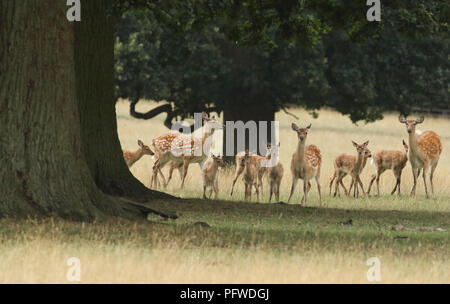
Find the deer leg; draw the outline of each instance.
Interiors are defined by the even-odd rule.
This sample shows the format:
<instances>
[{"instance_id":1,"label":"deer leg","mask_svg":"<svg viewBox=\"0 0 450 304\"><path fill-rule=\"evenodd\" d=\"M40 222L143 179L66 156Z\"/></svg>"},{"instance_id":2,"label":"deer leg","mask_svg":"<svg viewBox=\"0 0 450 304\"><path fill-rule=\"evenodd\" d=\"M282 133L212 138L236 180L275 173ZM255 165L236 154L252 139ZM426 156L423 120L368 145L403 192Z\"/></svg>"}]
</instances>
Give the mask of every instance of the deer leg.
<instances>
[{"instance_id":1,"label":"deer leg","mask_svg":"<svg viewBox=\"0 0 450 304\"><path fill-rule=\"evenodd\" d=\"M367 194L364 189L362 181L359 175L358 174L357 179L361 188L362 194L367 197ZM359 193L358 194L359 196Z\"/></svg>"},{"instance_id":2,"label":"deer leg","mask_svg":"<svg viewBox=\"0 0 450 304\"><path fill-rule=\"evenodd\" d=\"M391 195L393 195L397 189L398 187L399 189L399 175L398 171L394 170L394 175L396 179L396 183L394 189L391 191Z\"/></svg>"},{"instance_id":3,"label":"deer leg","mask_svg":"<svg viewBox=\"0 0 450 304\"><path fill-rule=\"evenodd\" d=\"M238 165L236 169L235 175L233 179L230 195L231 197L233 194L233 192L235 184L238 178L243 171L244 170L244 166L242 166Z\"/></svg>"},{"instance_id":4,"label":"deer leg","mask_svg":"<svg viewBox=\"0 0 450 304\"><path fill-rule=\"evenodd\" d=\"M370 193L372 185L376 178L376 176L374 173L371 177L371 179L368 190L368 196Z\"/></svg>"},{"instance_id":5,"label":"deer leg","mask_svg":"<svg viewBox=\"0 0 450 304\"><path fill-rule=\"evenodd\" d=\"M267 202L271 203L272 196L274 189L274 187L273 182L270 182L269 197L269 201Z\"/></svg>"},{"instance_id":6,"label":"deer leg","mask_svg":"<svg viewBox=\"0 0 450 304\"><path fill-rule=\"evenodd\" d=\"M434 197L434 193L433 178L434 172L437 166L437 162L431 165L430 178L430 182L432 194Z\"/></svg>"},{"instance_id":7,"label":"deer leg","mask_svg":"<svg viewBox=\"0 0 450 304\"><path fill-rule=\"evenodd\" d=\"M217 199L219 191L218 184L218 176L216 176L216 178L214 182L214 187L215 197L213 198Z\"/></svg>"},{"instance_id":8,"label":"deer leg","mask_svg":"<svg viewBox=\"0 0 450 304\"><path fill-rule=\"evenodd\" d=\"M278 182L276 183L275 184L275 198L278 203L279 201L279 191L280 183Z\"/></svg>"},{"instance_id":9,"label":"deer leg","mask_svg":"<svg viewBox=\"0 0 450 304\"><path fill-rule=\"evenodd\" d=\"M316 182L319 195L319 202L320 206L322 205L321 190L320 180L318 176L315 176L315 180Z\"/></svg>"},{"instance_id":10,"label":"deer leg","mask_svg":"<svg viewBox=\"0 0 450 304\"><path fill-rule=\"evenodd\" d=\"M417 182L417 178L420 173L420 169L418 169L414 167L412 167L413 179L413 186L411 190L410 196L415 197L415 194Z\"/></svg>"},{"instance_id":11,"label":"deer leg","mask_svg":"<svg viewBox=\"0 0 450 304\"><path fill-rule=\"evenodd\" d=\"M350 187L347 192L347 188L346 188L344 183L343 182L343 177L340 182L340 186L344 189L345 196L346 195L348 196L351 191L351 190L353 186L353 178L350 185Z\"/></svg>"},{"instance_id":12,"label":"deer leg","mask_svg":"<svg viewBox=\"0 0 450 304\"><path fill-rule=\"evenodd\" d=\"M190 162L190 160L184 160L183 167L183 174L182 179L181 188L183 191L184 187L185 179L187 175L188 169Z\"/></svg>"},{"instance_id":13,"label":"deer leg","mask_svg":"<svg viewBox=\"0 0 450 304\"><path fill-rule=\"evenodd\" d=\"M291 189L290 194L288 199L288 203L289 203L294 192L298 182L298 178L297 177L293 177Z\"/></svg>"},{"instance_id":14,"label":"deer leg","mask_svg":"<svg viewBox=\"0 0 450 304\"><path fill-rule=\"evenodd\" d=\"M427 187L426 176L428 172L429 164L427 163L424 164L423 173L423 178L425 190L426 198L429 198L428 189Z\"/></svg>"},{"instance_id":15,"label":"deer leg","mask_svg":"<svg viewBox=\"0 0 450 304\"><path fill-rule=\"evenodd\" d=\"M257 201L255 202L259 202L259 189L257 183L255 183L254 186L256 191Z\"/></svg>"},{"instance_id":16,"label":"deer leg","mask_svg":"<svg viewBox=\"0 0 450 304\"><path fill-rule=\"evenodd\" d=\"M332 188L333 183L336 178L336 171L335 171L331 179L329 186L329 196L331 196Z\"/></svg>"},{"instance_id":17,"label":"deer leg","mask_svg":"<svg viewBox=\"0 0 450 304\"><path fill-rule=\"evenodd\" d=\"M310 187L309 181L304 180L303 183L303 190L304 194L303 192L302 205L303 203L305 207L306 206L308 191Z\"/></svg>"}]
</instances>

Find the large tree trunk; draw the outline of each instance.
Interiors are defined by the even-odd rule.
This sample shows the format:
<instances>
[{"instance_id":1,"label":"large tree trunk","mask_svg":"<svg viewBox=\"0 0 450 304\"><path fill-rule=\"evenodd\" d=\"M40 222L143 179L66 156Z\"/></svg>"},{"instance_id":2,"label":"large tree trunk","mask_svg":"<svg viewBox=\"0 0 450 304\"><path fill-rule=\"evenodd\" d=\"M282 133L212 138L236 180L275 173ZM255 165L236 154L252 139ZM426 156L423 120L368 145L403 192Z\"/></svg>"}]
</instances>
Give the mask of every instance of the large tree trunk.
<instances>
[{"instance_id":1,"label":"large tree trunk","mask_svg":"<svg viewBox=\"0 0 450 304\"><path fill-rule=\"evenodd\" d=\"M55 214L64 217L80 220L88 220L105 215L126 216L135 216L139 214L138 210L122 201L106 195L97 188L96 182L106 193L128 195L135 189L141 194L149 193L147 189L134 179L128 171L122 159L117 134L114 111L113 87L112 32L111 24L106 19L108 0L83 1L81 22L75 25L66 19L66 1L5 0L0 3L0 160L2 164L0 168L0 216L31 216Z\"/></svg>"}]
</instances>

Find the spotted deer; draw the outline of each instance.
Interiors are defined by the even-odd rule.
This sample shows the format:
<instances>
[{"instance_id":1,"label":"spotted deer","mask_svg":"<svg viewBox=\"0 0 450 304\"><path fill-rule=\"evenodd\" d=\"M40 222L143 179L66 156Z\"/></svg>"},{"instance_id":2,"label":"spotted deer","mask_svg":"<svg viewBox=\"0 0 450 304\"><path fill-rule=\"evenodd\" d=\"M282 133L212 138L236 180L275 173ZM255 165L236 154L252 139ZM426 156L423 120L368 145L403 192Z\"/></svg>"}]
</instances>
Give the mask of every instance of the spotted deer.
<instances>
[{"instance_id":1,"label":"spotted deer","mask_svg":"<svg viewBox=\"0 0 450 304\"><path fill-rule=\"evenodd\" d=\"M129 168L143 156L146 155L154 155L154 152L146 145L140 140L138 140L138 144L139 148L138 150L134 152L128 151L123 151L123 156L127 165Z\"/></svg>"},{"instance_id":2,"label":"spotted deer","mask_svg":"<svg viewBox=\"0 0 450 304\"><path fill-rule=\"evenodd\" d=\"M209 153L213 134L216 129L223 129L223 124L217 120L214 116L210 118L204 111L202 117L204 124L201 138L197 138L190 134L172 133L168 133L155 138L152 143L155 153L157 159L153 171L153 177L157 177L158 172L170 161L174 161L176 165L183 161L181 181L181 189L183 189L189 165L192 163L198 163L201 169L204 162L207 158Z\"/></svg>"},{"instance_id":3,"label":"spotted deer","mask_svg":"<svg viewBox=\"0 0 450 304\"><path fill-rule=\"evenodd\" d=\"M311 186L309 181L314 178L317 184L320 205L322 202L321 195L320 176L320 172L322 159L320 149L314 145L305 146L307 135L311 127L311 124L304 128L300 128L293 122L291 128L297 133L298 141L296 151L293 153L291 162L292 184L288 202L289 203L297 185L299 179L303 179L303 197L301 202L306 206L307 196Z\"/></svg>"},{"instance_id":4,"label":"spotted deer","mask_svg":"<svg viewBox=\"0 0 450 304\"><path fill-rule=\"evenodd\" d=\"M241 160L241 166L243 165L244 169L243 174L243 179L245 187L245 200L251 201L252 186L254 187L256 192L257 197L257 201L259 201L259 193L258 180L257 182L258 176L258 172L259 168L256 163L252 160L252 156L249 151L245 151L244 156Z\"/></svg>"},{"instance_id":5,"label":"spotted deer","mask_svg":"<svg viewBox=\"0 0 450 304\"><path fill-rule=\"evenodd\" d=\"M396 179L396 183L391 193L391 195L395 193L396 189L398 191L398 195L400 195L400 185L402 172L407 163L408 159L408 146L403 139L402 142L405 151L389 151L383 150L375 154L373 158L373 162L377 169L377 173L372 176L368 190L368 194L370 194L371 188L374 181L376 180L377 186L377 195L380 196L379 183L381 174L387 170L393 170L394 175Z\"/></svg>"},{"instance_id":6,"label":"spotted deer","mask_svg":"<svg viewBox=\"0 0 450 304\"><path fill-rule=\"evenodd\" d=\"M340 195L339 185L343 187L346 195L349 195L353 186L354 186L354 195L355 197L359 195L358 185L360 186L363 193L365 194L364 188L361 180L360 175L366 163L367 158L371 157L371 152L367 147L370 141L367 141L361 145L357 144L356 142L352 141L353 146L356 148L357 154L358 155L342 154L336 157L334 161L334 167L335 171L330 183L330 196L334 179L336 179L334 197L338 194ZM348 193L342 181L346 175L350 175L352 178L352 183L350 187Z\"/></svg>"},{"instance_id":7,"label":"spotted deer","mask_svg":"<svg viewBox=\"0 0 450 304\"><path fill-rule=\"evenodd\" d=\"M263 185L262 180L264 176L266 171L266 166L265 168L262 164L266 159L265 157L249 152L250 158L253 165L257 167L258 171L257 184L259 189L260 187L262 192L263 190ZM239 177L243 172L245 167L244 164L243 159L245 155L246 151L242 151L238 153L237 153L235 157L236 169L232 184L230 195L231 196L233 195L234 187L236 182Z\"/></svg>"},{"instance_id":8,"label":"spotted deer","mask_svg":"<svg viewBox=\"0 0 450 304\"><path fill-rule=\"evenodd\" d=\"M360 170L362 173L362 171L365 167L367 163L368 158L371 158L372 156L372 155L371 151L367 148L365 148L363 163ZM352 177L351 183L349 189L347 193L347 195L350 195L351 192L353 187L356 185L355 179ZM354 197L359 196L359 188L354 188L354 191L356 191L356 193L354 193ZM343 187L343 184L341 180L341 184ZM345 191L345 186L344 189Z\"/></svg>"},{"instance_id":9,"label":"spotted deer","mask_svg":"<svg viewBox=\"0 0 450 304\"><path fill-rule=\"evenodd\" d=\"M411 196L415 196L418 174L419 176L420 169L423 169L423 178L426 196L428 199L429 197L426 179L426 176L430 170L430 182L432 195L434 195L433 178L434 172L437 166L442 150L442 145L439 137L434 131L426 131L419 134L416 131L416 125L421 123L425 120L423 116L415 120L409 120L403 116L399 116L399 122L405 124L409 137L409 159L412 169L414 183L411 192Z\"/></svg>"},{"instance_id":10,"label":"spotted deer","mask_svg":"<svg viewBox=\"0 0 450 304\"><path fill-rule=\"evenodd\" d=\"M211 198L212 193L214 190L216 200L218 195L219 189L218 183L219 171L219 167L223 167L223 162L222 157L213 155L206 160L202 167L203 191L203 199L206 199L206 191L209 186L211 188L209 198Z\"/></svg>"},{"instance_id":11,"label":"spotted deer","mask_svg":"<svg viewBox=\"0 0 450 304\"><path fill-rule=\"evenodd\" d=\"M280 144L273 146L268 145L266 157L267 161L272 161L272 163L266 168L269 185L269 203L271 202L272 196L275 193L275 198L278 203L279 201L279 196L280 186L284 171L283 165L278 161L279 150Z\"/></svg>"}]
</instances>

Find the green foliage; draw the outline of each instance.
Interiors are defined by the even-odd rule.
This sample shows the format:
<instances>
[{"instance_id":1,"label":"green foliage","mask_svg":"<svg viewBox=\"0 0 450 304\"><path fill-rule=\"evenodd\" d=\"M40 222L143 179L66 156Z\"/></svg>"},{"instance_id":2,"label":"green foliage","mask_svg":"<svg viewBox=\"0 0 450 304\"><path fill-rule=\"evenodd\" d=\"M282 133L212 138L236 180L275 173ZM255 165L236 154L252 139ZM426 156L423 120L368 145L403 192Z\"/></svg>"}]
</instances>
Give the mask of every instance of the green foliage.
<instances>
[{"instance_id":1,"label":"green foliage","mask_svg":"<svg viewBox=\"0 0 450 304\"><path fill-rule=\"evenodd\" d=\"M116 9L119 13L115 48L116 58L116 91L118 96L135 100L141 98L172 101L177 116L187 117L191 114L213 106L220 110L231 104L269 108L274 111L291 104L301 105L312 111L327 106L348 115L355 122L360 120L371 121L381 118L384 111L399 111L407 115L415 106L439 104L446 105L450 99L450 80L448 23L444 17L450 5L435 1L400 1L393 3L383 2L382 23L367 23L365 1L206 1L134 1L116 2Z\"/></svg>"}]
</instances>

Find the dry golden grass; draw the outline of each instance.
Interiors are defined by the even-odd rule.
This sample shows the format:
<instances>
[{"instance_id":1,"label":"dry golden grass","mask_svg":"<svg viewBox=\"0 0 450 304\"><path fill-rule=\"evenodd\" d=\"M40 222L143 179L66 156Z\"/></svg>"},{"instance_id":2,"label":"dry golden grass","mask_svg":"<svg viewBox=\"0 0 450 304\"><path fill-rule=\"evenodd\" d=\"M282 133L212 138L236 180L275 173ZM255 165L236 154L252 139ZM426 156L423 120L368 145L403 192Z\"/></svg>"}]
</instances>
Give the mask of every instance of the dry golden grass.
<instances>
[{"instance_id":1,"label":"dry golden grass","mask_svg":"<svg viewBox=\"0 0 450 304\"><path fill-rule=\"evenodd\" d=\"M450 119L426 117L424 123L417 128L424 130L434 130L440 136L443 146L443 151L435 175L434 181L436 196L434 200L424 202L424 190L422 178L419 178L417 198L410 200L404 197L408 203L399 205L397 197L393 197L388 200L381 200L374 198L367 200L345 200L345 207L342 200L330 198L328 192L330 179L334 172L333 163L334 158L341 153L356 153L351 140L361 143L370 139L369 148L374 153L382 149L403 150L402 139L409 141L405 126L398 122L398 116L391 114L386 115L384 120L369 124L361 123L357 125L352 124L348 118L329 110L320 111L318 119L313 119L305 110L293 108L291 112L300 117L299 124L303 126L311 122L312 128L308 136L307 143L317 145L321 150L323 159L321 174L321 183L326 205L330 207L357 208L396 208L410 210L450 210L450 205L447 200L450 196L450 184L447 179L450 175L450 154L446 152L450 145ZM118 133L123 149L136 150L138 138L149 144L153 138L168 131L162 124L164 116L159 116L151 120L137 120L129 116L129 103L125 101L118 101L116 108L118 119ZM275 117L280 123L280 160L286 170L281 185L281 201L287 201L291 185L290 160L297 143L296 137L290 126L294 119L282 112L278 112ZM189 167L185 192L180 192L180 179L177 171L174 172L174 177L165 191L176 196L201 198L202 183L200 170L198 164L194 164ZM220 188L219 199L244 200L243 183L238 181L235 193L231 199L229 195L234 171L225 169L220 176ZM151 171L153 163L152 157L145 157L131 168L131 172L146 186L150 186ZM387 171L381 176L380 189L381 193L388 195L394 187L395 180L392 171ZM403 171L401 188L403 194L409 194L412 186L412 177L411 168L409 162ZM371 175L376 172L376 167L368 163L362 175L362 179L367 191ZM221 151L222 142L221 140L222 132L214 133L214 142L213 151ZM140 102L137 110L144 111L150 109L156 105L151 102ZM316 188L313 183L309 205L317 205ZM299 182L294 202L299 202L302 188ZM259 201L267 201L267 190L264 197ZM168 175L168 165L163 174ZM348 185L350 181L348 177L344 181ZM265 180L265 190L268 182Z\"/></svg>"},{"instance_id":2,"label":"dry golden grass","mask_svg":"<svg viewBox=\"0 0 450 304\"><path fill-rule=\"evenodd\" d=\"M316 188L314 184L308 205L314 208L300 208L296 205L243 203L243 184L239 181L232 202L197 200L203 195L199 168L196 164L190 167L184 196L192 199L181 201L154 202L154 208L176 212L181 216L175 221L163 221L156 217L134 222L118 219L88 224L52 219L41 221L0 220L0 283L66 283L67 258L78 257L81 262L81 283L367 283L366 274L369 267L365 264L369 257L378 257L381 262L381 283L450 283L450 182L450 157L446 150L450 147L450 123L448 119L427 117L421 128L434 130L440 135L443 145L443 153L436 172L435 182L436 198L425 200L422 180L419 182L417 198L389 196L394 180L391 172L383 173L381 185L382 196L367 199L333 198L328 195L328 183L333 171L332 160L342 152L355 153L350 140L358 142L370 140L369 148L374 152L383 149L402 149L401 138L407 139L405 127L397 122L397 115L386 115L386 119L372 124L355 126L346 118L329 110L321 111L318 119L312 119L308 113L300 109L293 109L303 126L312 121L308 142L320 147L323 157L321 180L324 196L324 205L318 208ZM138 120L129 117L128 102L121 101L117 103L118 133L123 149L136 150L138 138L150 145L152 138L168 131L161 123L164 117L159 116L151 120ZM280 123L281 161L285 168L281 191L281 199L286 202L290 186L289 161L296 144L295 133L289 128L293 118L277 112L276 118ZM153 160L147 155L130 169L138 179L149 187ZM230 200L229 194L233 172L221 171L219 199ZM409 163L403 173L402 188L403 194L409 194L412 183ZM392 226L398 224L409 228L436 227L445 231L393 231ZM166 192L180 196L178 171ZM363 174L363 181L366 185L375 167L368 165ZM142 101L137 108L141 111L152 108L156 104ZM199 228L191 225L197 221L207 222L212 228ZM220 152L221 140L217 132L215 149ZM353 219L353 225L340 225L340 222ZM301 199L299 186L293 204ZM267 187L261 201L267 201Z\"/></svg>"}]
</instances>

